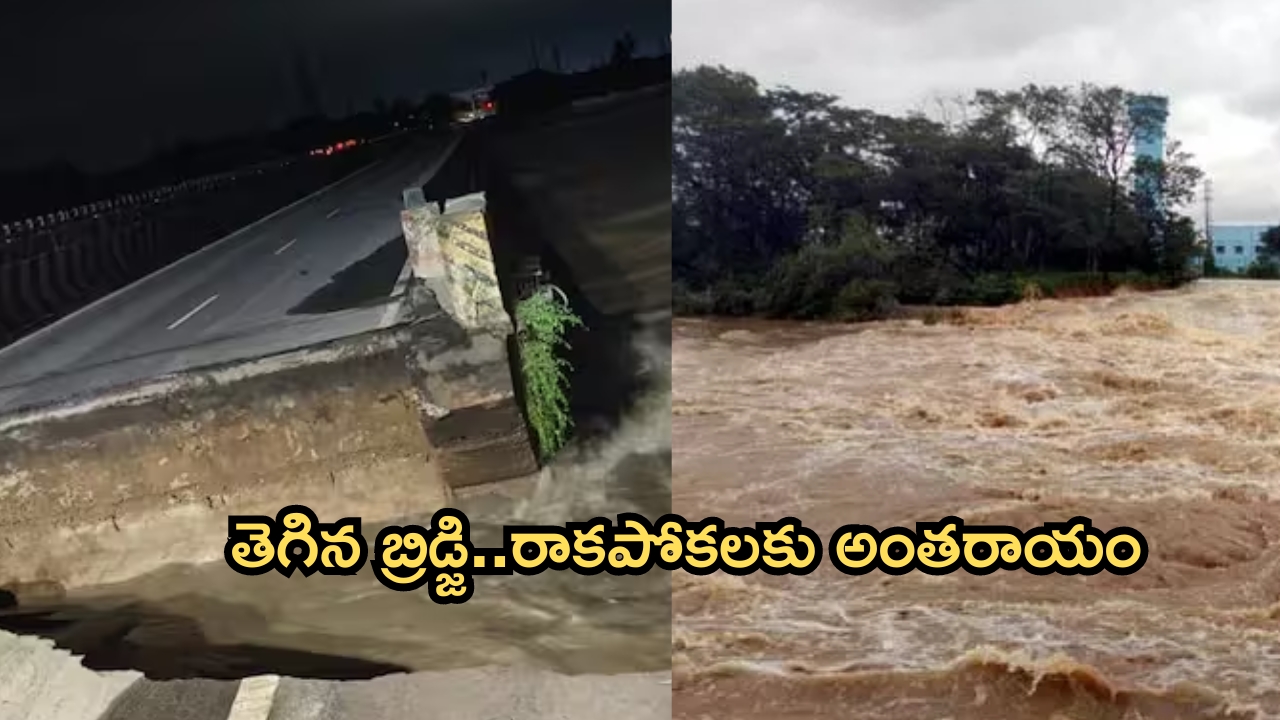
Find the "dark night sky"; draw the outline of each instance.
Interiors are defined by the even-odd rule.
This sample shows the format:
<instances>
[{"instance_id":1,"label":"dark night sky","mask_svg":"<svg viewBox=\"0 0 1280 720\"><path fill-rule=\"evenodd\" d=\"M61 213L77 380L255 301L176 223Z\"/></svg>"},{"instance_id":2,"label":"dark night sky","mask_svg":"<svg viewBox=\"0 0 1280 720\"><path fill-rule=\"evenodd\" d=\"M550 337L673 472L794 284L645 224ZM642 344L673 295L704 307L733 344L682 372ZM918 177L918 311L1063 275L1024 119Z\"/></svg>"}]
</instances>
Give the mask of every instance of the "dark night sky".
<instances>
[{"instance_id":1,"label":"dark night sky","mask_svg":"<svg viewBox=\"0 0 1280 720\"><path fill-rule=\"evenodd\" d=\"M430 89L453 90L478 85L482 68L494 81L529 68L532 38L544 49L544 67L550 64L550 45L559 45L564 63L582 65L607 58L613 38L630 29L640 42L641 54L652 54L670 37L670 0L110 0L18 0L0 15L0 170L65 158L87 170L104 170L134 161L177 140L274 127L301 113L302 104L295 71L296 57L307 57L331 115L366 107L377 97L421 99Z\"/></svg>"}]
</instances>

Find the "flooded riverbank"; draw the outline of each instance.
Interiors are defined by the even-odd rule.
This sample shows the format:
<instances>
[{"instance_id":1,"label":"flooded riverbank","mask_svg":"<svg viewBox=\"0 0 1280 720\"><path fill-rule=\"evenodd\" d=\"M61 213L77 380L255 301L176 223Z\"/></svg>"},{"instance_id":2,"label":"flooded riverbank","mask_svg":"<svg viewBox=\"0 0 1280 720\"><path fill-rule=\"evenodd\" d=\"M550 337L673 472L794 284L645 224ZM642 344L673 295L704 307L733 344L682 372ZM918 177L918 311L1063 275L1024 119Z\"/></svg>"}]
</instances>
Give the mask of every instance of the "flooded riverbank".
<instances>
[{"instance_id":1,"label":"flooded riverbank","mask_svg":"<svg viewBox=\"0 0 1280 720\"><path fill-rule=\"evenodd\" d=\"M845 326L709 321L678 322L673 351L674 509L688 517L719 516L734 525L795 515L823 536L849 522L884 528L957 515L969 523L1030 528L1083 514L1102 530L1129 525L1147 536L1152 556L1138 574L1065 577L1012 573L846 577L825 564L809 577L673 577L676 717L1083 718L1280 718L1280 563L1273 551L1280 534L1280 284L1214 280L1181 290L967 311L961 321L929 326L917 321Z\"/></svg>"}]
</instances>

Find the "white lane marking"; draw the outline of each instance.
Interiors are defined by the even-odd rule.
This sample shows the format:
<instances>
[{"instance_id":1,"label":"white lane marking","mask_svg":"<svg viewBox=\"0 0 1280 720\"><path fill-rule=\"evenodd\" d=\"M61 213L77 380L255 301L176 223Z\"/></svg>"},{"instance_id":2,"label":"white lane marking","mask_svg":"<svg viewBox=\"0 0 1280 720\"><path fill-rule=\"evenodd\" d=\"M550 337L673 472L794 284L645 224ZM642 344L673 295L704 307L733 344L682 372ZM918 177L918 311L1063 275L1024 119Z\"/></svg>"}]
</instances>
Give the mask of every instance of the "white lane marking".
<instances>
[{"instance_id":1,"label":"white lane marking","mask_svg":"<svg viewBox=\"0 0 1280 720\"><path fill-rule=\"evenodd\" d=\"M172 330L180 325L206 307L217 299L219 295L215 294L204 301L180 318L168 326L167 330Z\"/></svg>"},{"instance_id":2,"label":"white lane marking","mask_svg":"<svg viewBox=\"0 0 1280 720\"><path fill-rule=\"evenodd\" d=\"M244 678L241 682L226 720L267 720L274 701L274 697L280 681L280 677L276 675L264 675Z\"/></svg>"},{"instance_id":3,"label":"white lane marking","mask_svg":"<svg viewBox=\"0 0 1280 720\"><path fill-rule=\"evenodd\" d=\"M340 212L341 208L335 208L330 212L326 215L326 219L331 219L337 215Z\"/></svg>"},{"instance_id":4,"label":"white lane marking","mask_svg":"<svg viewBox=\"0 0 1280 720\"><path fill-rule=\"evenodd\" d=\"M274 255L279 255L285 251L297 241L297 238L294 238L274 252Z\"/></svg>"},{"instance_id":5,"label":"white lane marking","mask_svg":"<svg viewBox=\"0 0 1280 720\"><path fill-rule=\"evenodd\" d=\"M405 300L404 295L407 283L412 273L411 264L406 260L391 294L392 300L385 308L379 322L379 329L386 328L394 324L398 317Z\"/></svg>"},{"instance_id":6,"label":"white lane marking","mask_svg":"<svg viewBox=\"0 0 1280 720\"><path fill-rule=\"evenodd\" d=\"M379 324L379 329L384 329L395 324L399 317L406 301L404 296L407 284L413 274L411 261L407 259L399 275L391 294L392 300L383 311ZM440 170L460 144L464 138L465 132L454 132L448 145L430 167L415 179L416 187L421 187L431 180Z\"/></svg>"},{"instance_id":7,"label":"white lane marking","mask_svg":"<svg viewBox=\"0 0 1280 720\"><path fill-rule=\"evenodd\" d=\"M434 177L456 149L464 137L464 132L455 132L449 144L431 166L420 175L417 178L415 182L417 187L422 187Z\"/></svg>"},{"instance_id":8,"label":"white lane marking","mask_svg":"<svg viewBox=\"0 0 1280 720\"><path fill-rule=\"evenodd\" d=\"M391 294L393 297L398 296L403 294L408 281L412 273L412 266L407 259L394 286Z\"/></svg>"}]
</instances>

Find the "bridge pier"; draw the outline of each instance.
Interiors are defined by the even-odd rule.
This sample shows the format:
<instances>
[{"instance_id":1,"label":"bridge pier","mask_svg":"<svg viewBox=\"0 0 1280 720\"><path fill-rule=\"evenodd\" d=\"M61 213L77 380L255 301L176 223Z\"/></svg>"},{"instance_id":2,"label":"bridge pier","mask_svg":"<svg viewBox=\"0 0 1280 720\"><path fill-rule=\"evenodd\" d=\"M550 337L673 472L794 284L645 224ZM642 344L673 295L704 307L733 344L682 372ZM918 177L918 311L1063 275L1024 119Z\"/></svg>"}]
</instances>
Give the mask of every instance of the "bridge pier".
<instances>
[{"instance_id":1,"label":"bridge pier","mask_svg":"<svg viewBox=\"0 0 1280 720\"><path fill-rule=\"evenodd\" d=\"M447 486L454 488L514 478L533 473L539 468L521 406L514 323L505 310L488 236L483 192L447 200L442 207L423 201L420 192L407 191L402 220L411 271L406 301L411 318L422 327L414 334L427 339L454 337L453 349L442 353L418 349L411 362L427 413L423 426Z\"/></svg>"}]
</instances>

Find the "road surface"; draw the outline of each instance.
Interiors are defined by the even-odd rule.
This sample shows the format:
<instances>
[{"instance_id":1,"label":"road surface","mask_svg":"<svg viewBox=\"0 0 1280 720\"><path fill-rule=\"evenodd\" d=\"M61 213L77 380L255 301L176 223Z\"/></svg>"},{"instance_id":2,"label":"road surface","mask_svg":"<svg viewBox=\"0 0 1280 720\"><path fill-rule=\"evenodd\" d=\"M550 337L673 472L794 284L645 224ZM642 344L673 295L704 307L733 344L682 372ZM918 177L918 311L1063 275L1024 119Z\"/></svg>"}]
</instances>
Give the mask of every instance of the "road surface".
<instances>
[{"instance_id":1,"label":"road surface","mask_svg":"<svg viewBox=\"0 0 1280 720\"><path fill-rule=\"evenodd\" d=\"M288 350L373 329L390 322L399 300L392 296L405 261L399 214L403 189L427 179L457 138L418 138L390 158L370 166L6 348L0 350L0 413L53 402L190 368Z\"/></svg>"}]
</instances>

